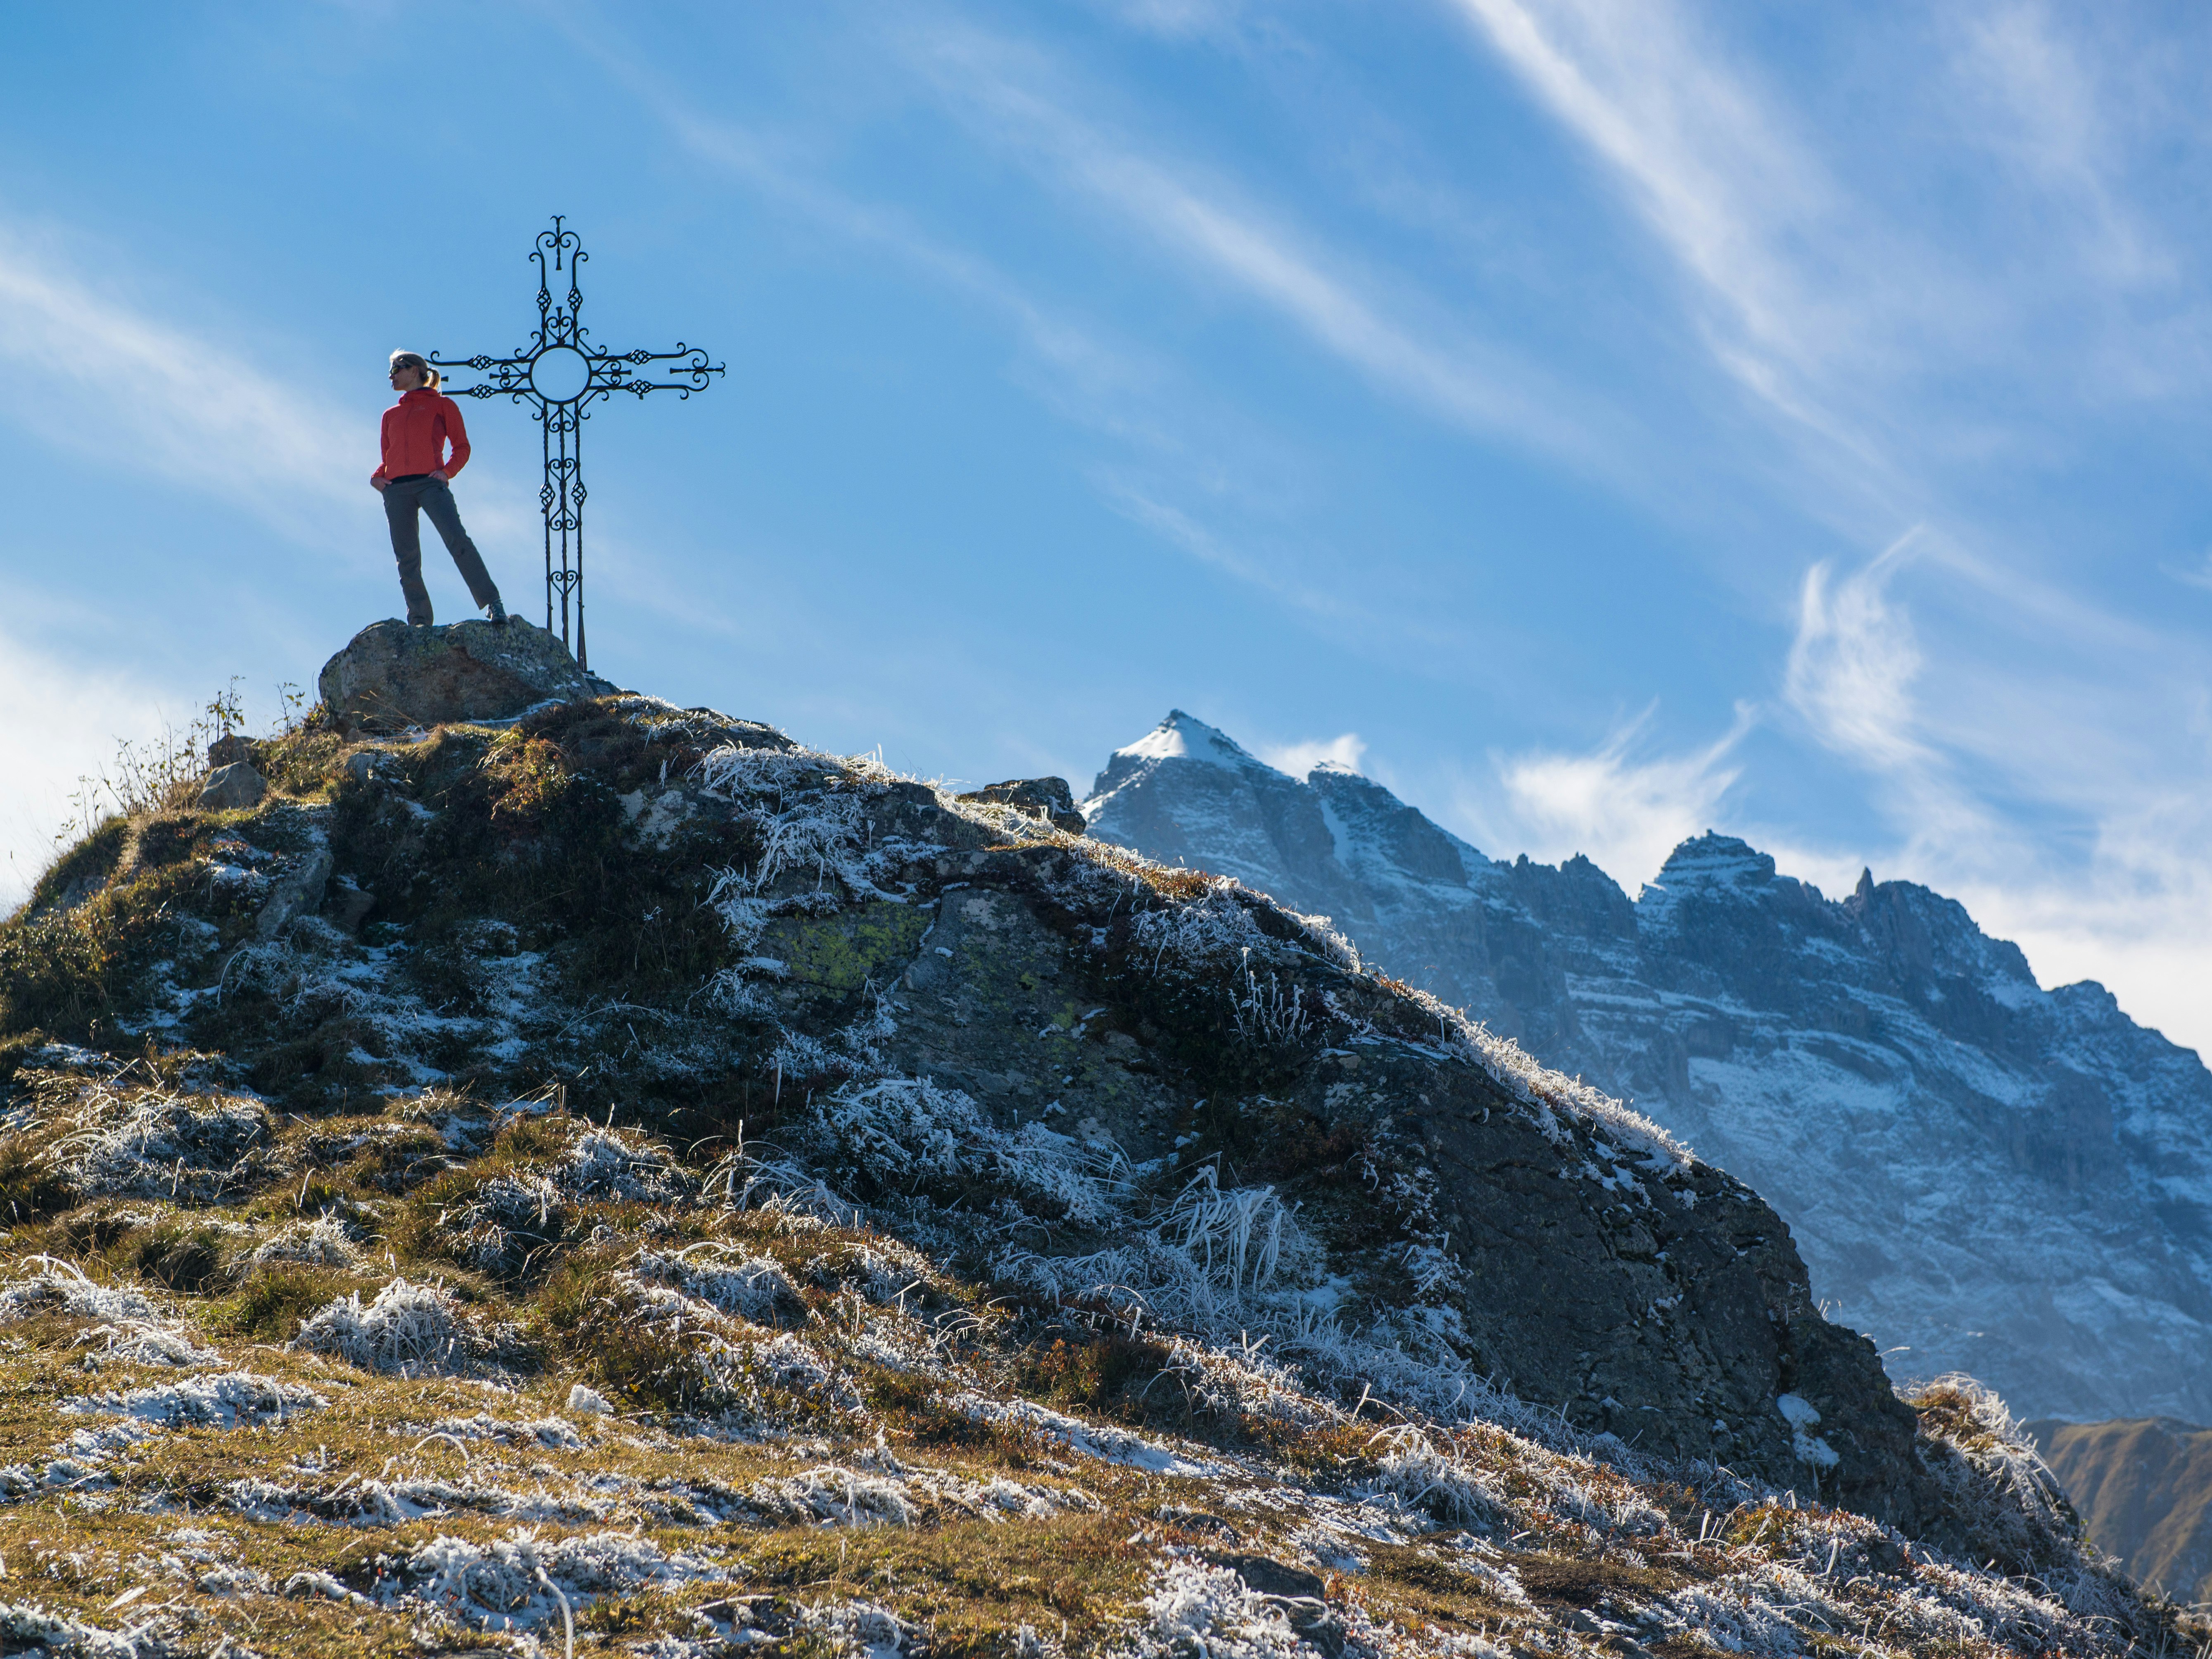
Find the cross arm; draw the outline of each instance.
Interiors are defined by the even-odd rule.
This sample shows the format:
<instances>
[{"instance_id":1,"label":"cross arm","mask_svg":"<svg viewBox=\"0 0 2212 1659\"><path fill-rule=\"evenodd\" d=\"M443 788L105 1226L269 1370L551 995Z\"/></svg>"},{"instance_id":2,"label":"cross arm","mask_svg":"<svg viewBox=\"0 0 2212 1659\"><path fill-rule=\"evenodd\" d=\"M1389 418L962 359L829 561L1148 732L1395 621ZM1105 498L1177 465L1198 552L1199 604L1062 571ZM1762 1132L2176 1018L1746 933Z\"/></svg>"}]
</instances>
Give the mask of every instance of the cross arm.
<instances>
[{"instance_id":1,"label":"cross arm","mask_svg":"<svg viewBox=\"0 0 2212 1659\"><path fill-rule=\"evenodd\" d=\"M679 343L672 351L653 352L641 349L624 353L596 354L592 359L595 375L605 375L610 389L635 393L641 399L653 391L675 390L684 398L712 385L711 377L726 374L726 365L711 362L708 352ZM667 377L655 380L655 374Z\"/></svg>"},{"instance_id":2,"label":"cross arm","mask_svg":"<svg viewBox=\"0 0 2212 1659\"><path fill-rule=\"evenodd\" d=\"M469 367L487 378L473 385L461 387L447 386L441 388L451 396L467 396L482 398L505 394L520 400L531 395L530 374L534 356L495 358L485 355L448 360L434 351L425 359L431 366L445 369Z\"/></svg>"}]
</instances>

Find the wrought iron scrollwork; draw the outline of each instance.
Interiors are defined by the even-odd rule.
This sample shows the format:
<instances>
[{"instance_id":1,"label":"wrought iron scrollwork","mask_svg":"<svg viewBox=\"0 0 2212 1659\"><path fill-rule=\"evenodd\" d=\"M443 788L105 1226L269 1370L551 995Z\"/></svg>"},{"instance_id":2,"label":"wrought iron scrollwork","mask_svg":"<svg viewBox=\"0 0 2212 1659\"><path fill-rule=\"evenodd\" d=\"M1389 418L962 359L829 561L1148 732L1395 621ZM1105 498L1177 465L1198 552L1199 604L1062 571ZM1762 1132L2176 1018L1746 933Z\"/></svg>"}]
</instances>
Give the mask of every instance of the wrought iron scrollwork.
<instances>
[{"instance_id":1,"label":"wrought iron scrollwork","mask_svg":"<svg viewBox=\"0 0 2212 1659\"><path fill-rule=\"evenodd\" d=\"M505 358L483 354L449 360L434 352L427 361L444 370L468 368L484 378L471 386L445 387L450 395L487 398L502 396L531 407L543 434L544 481L539 495L544 520L548 630L554 629L556 613L563 643L569 643L572 604L574 629L572 647L579 665L588 668L583 601L583 509L586 496L580 460L582 428L594 402L619 391L643 398L666 390L684 401L726 372L707 351L679 342L672 350L598 350L581 322L580 267L587 258L577 234L556 215L550 229L540 233L530 257L539 269L538 323L528 346ZM557 302L550 277L566 272L566 295Z\"/></svg>"}]
</instances>

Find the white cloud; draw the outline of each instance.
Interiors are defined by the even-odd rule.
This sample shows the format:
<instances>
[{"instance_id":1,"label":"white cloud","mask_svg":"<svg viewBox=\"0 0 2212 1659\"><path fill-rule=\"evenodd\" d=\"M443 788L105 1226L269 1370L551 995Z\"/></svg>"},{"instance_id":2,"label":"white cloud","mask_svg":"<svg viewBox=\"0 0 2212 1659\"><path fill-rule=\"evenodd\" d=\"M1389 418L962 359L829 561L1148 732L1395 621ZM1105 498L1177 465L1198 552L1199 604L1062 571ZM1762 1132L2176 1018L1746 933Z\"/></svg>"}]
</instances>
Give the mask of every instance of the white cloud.
<instances>
[{"instance_id":1,"label":"white cloud","mask_svg":"<svg viewBox=\"0 0 2212 1659\"><path fill-rule=\"evenodd\" d=\"M75 814L81 779L112 758L118 738L143 738L157 733L162 723L163 691L118 665L65 660L41 647L28 633L0 619L0 705L8 710L6 747L7 789L0 796L0 915L17 908L58 851L55 831Z\"/></svg>"},{"instance_id":2,"label":"white cloud","mask_svg":"<svg viewBox=\"0 0 2212 1659\"><path fill-rule=\"evenodd\" d=\"M1571 396L1535 365L1459 327L1444 311L1345 267L1281 219L1243 199L1227 183L1117 137L1105 124L1079 116L1082 93L1040 56L973 31L941 30L917 40L915 61L945 88L957 109L1009 155L1089 198L1212 281L1224 282L1290 322L1316 344L1386 391L1465 429L1534 447L1589 466L1601 452L1591 436L1607 419L1594 409L1568 410Z\"/></svg>"},{"instance_id":3,"label":"white cloud","mask_svg":"<svg viewBox=\"0 0 2212 1659\"><path fill-rule=\"evenodd\" d=\"M1369 745L1355 732L1347 732L1328 739L1315 739L1279 745L1259 745L1257 756L1267 764L1294 777L1303 778L1316 767L1328 763L1353 772L1360 772L1363 757Z\"/></svg>"},{"instance_id":4,"label":"white cloud","mask_svg":"<svg viewBox=\"0 0 2212 1659\"><path fill-rule=\"evenodd\" d=\"M1726 308L1730 343L1718 353L1755 391L1778 403L1788 401L1777 376L1777 360L1802 366L1826 349L1812 299L1774 246L1774 237L1805 229L1837 211L1832 188L1778 116L1698 41L1675 9L1652 0L1559 0L1551 5L1510 0L1456 0L1502 56L1559 118L1617 173L1648 225Z\"/></svg>"},{"instance_id":5,"label":"white cloud","mask_svg":"<svg viewBox=\"0 0 2212 1659\"><path fill-rule=\"evenodd\" d=\"M2015 161L2043 195L2076 219L2075 234L2067 239L2075 254L2104 280L2124 285L2167 279L2176 264L2158 238L2116 191L2112 180L2118 158L2105 96L2084 54L2057 28L2045 7L2008 3L1968 18L1960 65L1970 86L1986 93L1966 130L1979 141Z\"/></svg>"},{"instance_id":6,"label":"white cloud","mask_svg":"<svg viewBox=\"0 0 2212 1659\"><path fill-rule=\"evenodd\" d=\"M335 501L357 509L374 501L368 487L374 440L337 411L258 369L248 349L155 318L77 272L52 241L0 226L0 410L43 440L77 450L112 466L149 473L230 502L286 532L308 532Z\"/></svg>"},{"instance_id":7,"label":"white cloud","mask_svg":"<svg viewBox=\"0 0 2212 1659\"><path fill-rule=\"evenodd\" d=\"M1889 832L1881 847L1797 853L1802 874L1869 862L1878 879L1911 879L1961 901L1987 933L2020 945L2045 986L2094 978L2116 993L2130 1015L2183 1042L2212 1048L2212 804L2203 777L2209 734L2191 657L2176 658L2152 635L1986 569L1916 532L1855 572L1816 566L1805 575L1784 696L1821 743L1865 771ZM1930 574L1960 579L1969 607L1987 610L2007 625L1993 658L1974 652L1954 628L1947 657L1933 659L1919 647L1910 608L1893 588L1925 551Z\"/></svg>"},{"instance_id":8,"label":"white cloud","mask_svg":"<svg viewBox=\"0 0 2212 1659\"><path fill-rule=\"evenodd\" d=\"M1920 532L1917 529L1900 538L1868 566L1837 581L1826 562L1810 567L1801 586L1798 626L1785 671L1785 696L1826 744L1881 772L1929 764L1934 757L1913 734L1914 707L1911 690L1923 663L1909 617L1886 599L1886 586Z\"/></svg>"},{"instance_id":9,"label":"white cloud","mask_svg":"<svg viewBox=\"0 0 2212 1659\"><path fill-rule=\"evenodd\" d=\"M1684 753L1646 757L1638 752L1652 710L1613 734L1598 749L1586 752L1531 751L1494 759L1495 785L1461 793L1458 811L1486 851L1523 850L1541 861L1555 863L1581 852L1632 894L1656 874L1675 846L1718 823L1725 798L1741 773L1733 754L1754 722L1753 710L1741 706L1729 731L1710 745Z\"/></svg>"}]
</instances>

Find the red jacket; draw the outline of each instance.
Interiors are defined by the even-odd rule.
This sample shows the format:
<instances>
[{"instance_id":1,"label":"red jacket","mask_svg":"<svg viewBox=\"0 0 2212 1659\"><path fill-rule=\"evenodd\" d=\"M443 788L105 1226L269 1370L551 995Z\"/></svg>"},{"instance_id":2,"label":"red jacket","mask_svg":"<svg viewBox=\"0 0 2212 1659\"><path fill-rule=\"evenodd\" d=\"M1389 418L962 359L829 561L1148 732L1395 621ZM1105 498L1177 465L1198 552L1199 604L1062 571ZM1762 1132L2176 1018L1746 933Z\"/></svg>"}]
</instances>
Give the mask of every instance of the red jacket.
<instances>
[{"instance_id":1,"label":"red jacket","mask_svg":"<svg viewBox=\"0 0 2212 1659\"><path fill-rule=\"evenodd\" d=\"M372 482L443 471L450 479L464 467L471 452L459 408L453 400L425 386L408 391L383 415L381 432L382 462L372 476ZM451 459L443 459L447 441L451 441Z\"/></svg>"}]
</instances>

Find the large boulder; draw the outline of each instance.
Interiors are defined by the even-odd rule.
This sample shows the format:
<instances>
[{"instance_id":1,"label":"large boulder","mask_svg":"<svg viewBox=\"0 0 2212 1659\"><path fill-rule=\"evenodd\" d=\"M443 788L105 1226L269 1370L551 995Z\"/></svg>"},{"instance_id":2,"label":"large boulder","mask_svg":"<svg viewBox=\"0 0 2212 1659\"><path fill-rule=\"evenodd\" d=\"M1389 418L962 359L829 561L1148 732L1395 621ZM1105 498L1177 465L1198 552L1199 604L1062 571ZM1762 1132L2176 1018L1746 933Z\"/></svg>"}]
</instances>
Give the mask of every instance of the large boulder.
<instances>
[{"instance_id":1,"label":"large boulder","mask_svg":"<svg viewBox=\"0 0 2212 1659\"><path fill-rule=\"evenodd\" d=\"M217 767L209 777L199 795L198 804L202 811L248 810L258 804L267 788L264 778L249 762L240 760Z\"/></svg>"},{"instance_id":2,"label":"large boulder","mask_svg":"<svg viewBox=\"0 0 2212 1659\"><path fill-rule=\"evenodd\" d=\"M325 665L319 678L319 696L340 726L350 733L387 733L453 722L506 720L547 702L585 700L613 689L580 667L560 639L516 617L501 625L476 620L418 629L395 619L380 622L362 630Z\"/></svg>"}]
</instances>

